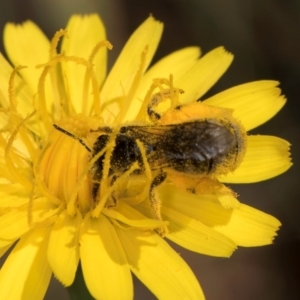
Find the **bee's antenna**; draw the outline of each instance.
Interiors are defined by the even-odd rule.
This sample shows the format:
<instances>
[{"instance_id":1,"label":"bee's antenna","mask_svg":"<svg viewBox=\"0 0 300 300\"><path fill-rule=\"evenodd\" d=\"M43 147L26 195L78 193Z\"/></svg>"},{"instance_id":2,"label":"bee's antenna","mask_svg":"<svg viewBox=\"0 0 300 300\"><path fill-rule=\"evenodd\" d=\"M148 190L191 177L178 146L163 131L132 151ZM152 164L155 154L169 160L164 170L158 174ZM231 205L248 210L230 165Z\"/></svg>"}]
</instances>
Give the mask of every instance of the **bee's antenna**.
<instances>
[{"instance_id":1,"label":"bee's antenna","mask_svg":"<svg viewBox=\"0 0 300 300\"><path fill-rule=\"evenodd\" d=\"M87 150L87 151L91 152L91 150L82 139L69 132L55 124L53 124L53 127L57 130L74 139L79 141Z\"/></svg>"}]
</instances>

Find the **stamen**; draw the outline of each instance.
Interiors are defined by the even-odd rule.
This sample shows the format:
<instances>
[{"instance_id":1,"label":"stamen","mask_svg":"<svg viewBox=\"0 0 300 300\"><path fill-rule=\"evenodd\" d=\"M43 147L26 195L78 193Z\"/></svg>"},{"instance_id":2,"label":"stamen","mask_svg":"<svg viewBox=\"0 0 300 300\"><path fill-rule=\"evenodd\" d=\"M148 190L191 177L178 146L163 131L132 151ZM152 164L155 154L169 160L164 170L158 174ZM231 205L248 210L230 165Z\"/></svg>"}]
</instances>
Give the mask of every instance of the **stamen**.
<instances>
[{"instance_id":1,"label":"stamen","mask_svg":"<svg viewBox=\"0 0 300 300\"><path fill-rule=\"evenodd\" d=\"M26 66L19 66L15 68L14 69L10 76L9 83L8 94L10 106L10 109L16 113L17 113L17 106L18 104L15 95L15 86L14 88L15 78L16 74L22 69L27 68Z\"/></svg>"},{"instance_id":2,"label":"stamen","mask_svg":"<svg viewBox=\"0 0 300 300\"><path fill-rule=\"evenodd\" d=\"M15 95L15 77L20 70L25 68L27 67L21 66L17 66L13 71L10 76L9 83L8 93L10 106L12 127L16 126L19 122L23 119L21 115L17 112L17 108L18 104ZM33 158L35 154L36 149L28 135L28 132L26 128L21 127L19 131L20 136L28 151L31 158Z\"/></svg>"},{"instance_id":3,"label":"stamen","mask_svg":"<svg viewBox=\"0 0 300 300\"><path fill-rule=\"evenodd\" d=\"M2 148L5 148L6 144L6 141L2 134L0 134L0 144Z\"/></svg>"},{"instance_id":4,"label":"stamen","mask_svg":"<svg viewBox=\"0 0 300 300\"><path fill-rule=\"evenodd\" d=\"M51 66L46 66L48 67L45 67L39 79L38 88L38 94L39 104L38 111L40 114L41 119L42 119L47 131L49 131L51 126L52 120L51 120L47 110L45 92L45 80L47 75L51 68Z\"/></svg>"},{"instance_id":5,"label":"stamen","mask_svg":"<svg viewBox=\"0 0 300 300\"><path fill-rule=\"evenodd\" d=\"M20 134L21 139L26 147L27 150L29 154L31 161L36 155L36 147L32 141L28 132L28 129L23 127L24 128L20 128L19 134Z\"/></svg>"},{"instance_id":6,"label":"stamen","mask_svg":"<svg viewBox=\"0 0 300 300\"><path fill-rule=\"evenodd\" d=\"M66 39L67 35L67 31L62 29L60 29L60 30L56 32L51 41L50 47L50 51L49 55L50 59L54 58L57 54L57 51L56 51L58 43L61 37L65 36Z\"/></svg>"},{"instance_id":7,"label":"stamen","mask_svg":"<svg viewBox=\"0 0 300 300\"><path fill-rule=\"evenodd\" d=\"M82 106L81 111L85 116L87 113L87 107L86 103L87 103L86 99L88 98L89 82L91 79L92 87L92 91L94 98L94 107L95 105L99 106L100 99L99 94L99 84L96 77L94 70L92 66L88 66L86 69L86 73L85 74L83 87L82 102Z\"/></svg>"},{"instance_id":8,"label":"stamen","mask_svg":"<svg viewBox=\"0 0 300 300\"><path fill-rule=\"evenodd\" d=\"M80 57L72 56L67 56L60 54L62 55L58 55L52 59L48 62L44 64L40 64L36 66L37 69L42 68L44 68L48 66L53 66L59 62L75 62L76 64L80 64L85 66L89 66L89 62L86 60Z\"/></svg>"},{"instance_id":9,"label":"stamen","mask_svg":"<svg viewBox=\"0 0 300 300\"><path fill-rule=\"evenodd\" d=\"M146 119L147 112L147 108L150 102L151 102L152 96L154 92L154 91L157 87L156 84L153 83L150 87L146 95L138 114L137 113L136 120L137 120L141 121Z\"/></svg>"},{"instance_id":10,"label":"stamen","mask_svg":"<svg viewBox=\"0 0 300 300\"><path fill-rule=\"evenodd\" d=\"M54 111L56 115L57 119L62 117L61 108L61 100L62 96L60 96L65 94L61 84L60 85L59 80L63 80L60 78L58 78L60 73L60 69L56 68L55 69L50 71L49 74L50 79L50 83L52 86L51 92L53 93L52 97L52 101L55 108ZM60 38L64 36L67 37L67 31L62 29L58 31L57 31L51 41L49 52L49 60L53 59L57 54L57 49Z\"/></svg>"},{"instance_id":11,"label":"stamen","mask_svg":"<svg viewBox=\"0 0 300 300\"><path fill-rule=\"evenodd\" d=\"M100 105L99 83L98 82L95 73L92 68L91 68L93 72L87 68L87 71L85 76L84 85L84 90L88 91L87 90L86 83L88 75L88 71L90 71L90 77L92 84L92 88L94 99L93 107L96 115L100 115L101 114ZM110 50L113 48L109 41L102 41L98 43L97 43L95 47L93 49L90 55L89 60L91 66L93 66L93 61L96 55L102 47L105 47ZM86 112L86 106L83 106L82 110L85 115ZM83 99L87 99L85 98L83 97ZM83 100L83 104L85 103Z\"/></svg>"},{"instance_id":12,"label":"stamen","mask_svg":"<svg viewBox=\"0 0 300 300\"><path fill-rule=\"evenodd\" d=\"M50 71L52 67L54 67L57 63L62 62L75 62L76 64L80 64L85 66L89 66L89 62L82 58L71 56L58 55L48 62L49 63L37 65L36 68L44 68L44 69L40 77L38 85L38 96L39 106L38 110L40 113L40 117L42 122L45 126L47 131L49 131L52 124L53 123L47 109L46 103L45 88L45 83L46 77Z\"/></svg>"},{"instance_id":13,"label":"stamen","mask_svg":"<svg viewBox=\"0 0 300 300\"><path fill-rule=\"evenodd\" d=\"M102 47L105 47L109 49L110 50L112 50L113 46L112 45L109 41L105 40L103 41L101 41L98 43L96 45L93 49L90 55L89 60L90 63L93 63L94 58L98 52Z\"/></svg>"},{"instance_id":14,"label":"stamen","mask_svg":"<svg viewBox=\"0 0 300 300\"><path fill-rule=\"evenodd\" d=\"M24 124L27 121L36 113L34 112L27 117L18 124L16 128L12 133L8 140L6 145L4 158L7 166L15 180L16 181L23 185L29 192L32 188L32 183L28 180L27 176L25 176L16 168L14 163L11 157L11 151L13 144L13 142L21 128Z\"/></svg>"}]
</instances>

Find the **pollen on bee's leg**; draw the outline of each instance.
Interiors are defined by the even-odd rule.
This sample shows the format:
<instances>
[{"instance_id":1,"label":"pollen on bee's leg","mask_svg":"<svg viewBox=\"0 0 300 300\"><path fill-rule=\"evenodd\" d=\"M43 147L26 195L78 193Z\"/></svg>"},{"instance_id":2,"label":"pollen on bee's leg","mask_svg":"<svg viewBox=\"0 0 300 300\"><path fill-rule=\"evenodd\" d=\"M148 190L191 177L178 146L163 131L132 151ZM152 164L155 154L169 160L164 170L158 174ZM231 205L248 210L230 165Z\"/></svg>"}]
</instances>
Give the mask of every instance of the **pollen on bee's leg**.
<instances>
[{"instance_id":1,"label":"pollen on bee's leg","mask_svg":"<svg viewBox=\"0 0 300 300\"><path fill-rule=\"evenodd\" d=\"M118 202L115 190L113 190L110 195L109 200L109 204L107 206L108 209L113 209L111 208L117 207L118 203ZM117 179L117 177L118 176L114 175L111 180L110 185L113 186L113 185Z\"/></svg>"},{"instance_id":2,"label":"pollen on bee's leg","mask_svg":"<svg viewBox=\"0 0 300 300\"><path fill-rule=\"evenodd\" d=\"M152 215L158 220L162 220L161 211L161 202L156 192L156 188L166 180L167 174L163 172L158 174L153 180L153 178L151 168L147 160L147 158L145 146L141 141L137 139L136 142L138 146L141 153L141 154L143 165L147 179L150 185L146 184L143 190L140 194L140 198L145 199L142 197L145 192L149 190L149 194L148 194ZM165 236L168 232L168 230L166 226L157 229L157 231L161 237Z\"/></svg>"},{"instance_id":3,"label":"pollen on bee's leg","mask_svg":"<svg viewBox=\"0 0 300 300\"><path fill-rule=\"evenodd\" d=\"M210 194L215 195L218 200L223 207L226 208L237 208L240 206L240 202L236 199L237 196L235 192L234 192L223 184L215 179L212 179L208 177L202 177L197 183L197 184L194 189L196 194L202 195L205 194Z\"/></svg>"},{"instance_id":4,"label":"pollen on bee's leg","mask_svg":"<svg viewBox=\"0 0 300 300\"><path fill-rule=\"evenodd\" d=\"M112 192L110 196L110 202L107 206L108 209L110 209L114 208L118 206L118 201L116 196L114 192Z\"/></svg>"},{"instance_id":5,"label":"pollen on bee's leg","mask_svg":"<svg viewBox=\"0 0 300 300\"><path fill-rule=\"evenodd\" d=\"M161 201L157 194L156 189L158 186L164 182L168 174L164 173L159 173L153 180L150 187L149 196L150 205L152 212L153 216L158 220L162 220L161 211ZM164 226L156 229L159 235L163 237L164 236L168 233L168 230L166 226Z\"/></svg>"},{"instance_id":6,"label":"pollen on bee's leg","mask_svg":"<svg viewBox=\"0 0 300 300\"><path fill-rule=\"evenodd\" d=\"M185 92L179 88L175 88L173 85L173 77L171 73L169 78L154 78L152 83L143 101L143 105L142 105L136 118L138 120L144 120L148 116L153 122L157 121L160 117L159 113L153 110L153 107L155 107L162 103L167 105L167 108L174 107L178 106L180 104L179 99L179 95ZM155 92L156 89L159 92Z\"/></svg>"},{"instance_id":7,"label":"pollen on bee's leg","mask_svg":"<svg viewBox=\"0 0 300 300\"><path fill-rule=\"evenodd\" d=\"M151 183L153 179L152 176L152 172L149 164L147 160L146 150L144 145L141 141L137 139L135 142L137 144L141 154L144 171L143 173L147 176L146 177L144 181L144 176L143 174L142 184L140 185L144 188L138 189L137 193L130 194L133 196L126 196L122 195L122 201L123 201L131 205L136 205L142 202L147 198L149 197L149 191ZM131 178L130 182L127 182L127 184L131 184L134 180ZM132 190L131 186L128 190Z\"/></svg>"},{"instance_id":8,"label":"pollen on bee's leg","mask_svg":"<svg viewBox=\"0 0 300 300\"><path fill-rule=\"evenodd\" d=\"M160 103L169 107L176 107L180 104L179 99L179 94L183 93L183 90L176 88L173 87L172 76L170 76L170 80L165 79L165 78L153 80L154 82L153 84L159 88L159 92L157 93L152 94L150 101L148 102L147 111L149 118L154 122L160 119L160 114L153 109L153 107L157 107ZM165 110L167 107L163 109ZM163 86L166 85L166 87ZM168 103L169 100L169 105Z\"/></svg>"},{"instance_id":9,"label":"pollen on bee's leg","mask_svg":"<svg viewBox=\"0 0 300 300\"><path fill-rule=\"evenodd\" d=\"M116 142L116 138L118 131L119 133L119 128L115 128L117 129L110 135L110 139L109 142L105 148L106 148L104 161L103 166L102 177L102 181L104 181L108 178L109 174L110 167L111 161L111 157L115 147ZM105 186L103 185L101 185L101 188ZM97 155L98 157L98 154Z\"/></svg>"}]
</instances>

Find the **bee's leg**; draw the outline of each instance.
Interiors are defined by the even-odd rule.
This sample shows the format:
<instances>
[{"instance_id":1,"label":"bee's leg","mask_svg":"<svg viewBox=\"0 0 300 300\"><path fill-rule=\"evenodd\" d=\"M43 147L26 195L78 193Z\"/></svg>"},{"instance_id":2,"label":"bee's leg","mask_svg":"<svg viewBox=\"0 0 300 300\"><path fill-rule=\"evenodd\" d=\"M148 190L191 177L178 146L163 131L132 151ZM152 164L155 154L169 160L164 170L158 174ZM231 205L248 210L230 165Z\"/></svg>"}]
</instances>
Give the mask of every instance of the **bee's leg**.
<instances>
[{"instance_id":1,"label":"bee's leg","mask_svg":"<svg viewBox=\"0 0 300 300\"><path fill-rule=\"evenodd\" d=\"M153 180L150 186L149 195L150 207L151 205L152 212L154 216L157 220L162 220L161 211L161 202L155 190L158 186L164 182L167 177L167 173L163 172L157 175ZM158 229L157 228L158 233L163 237L166 233L167 229L163 227Z\"/></svg>"},{"instance_id":2,"label":"bee's leg","mask_svg":"<svg viewBox=\"0 0 300 300\"><path fill-rule=\"evenodd\" d=\"M94 182L92 188L92 207L95 208L100 199L99 198L100 183L98 182Z\"/></svg>"},{"instance_id":3,"label":"bee's leg","mask_svg":"<svg viewBox=\"0 0 300 300\"><path fill-rule=\"evenodd\" d=\"M163 93L157 93L152 96L151 101L148 106L147 108L147 112L150 119L151 120L154 122L160 119L161 118L160 114L156 112L153 110L153 106L155 106L159 104L164 98Z\"/></svg>"},{"instance_id":4,"label":"bee's leg","mask_svg":"<svg viewBox=\"0 0 300 300\"><path fill-rule=\"evenodd\" d=\"M92 189L92 195L93 199L97 199L100 186L100 183L96 182L94 182Z\"/></svg>"},{"instance_id":5,"label":"bee's leg","mask_svg":"<svg viewBox=\"0 0 300 300\"><path fill-rule=\"evenodd\" d=\"M98 202L99 200L99 195L100 183L96 182L94 182L92 189L92 196L95 202ZM106 207L108 208L112 208L117 206L117 197L115 195L114 191L113 191L110 196L111 203ZM117 178L117 177L118 176L114 175L111 180L110 185L111 186L113 185Z\"/></svg>"},{"instance_id":6,"label":"bee's leg","mask_svg":"<svg viewBox=\"0 0 300 300\"><path fill-rule=\"evenodd\" d=\"M113 208L117 206L118 201L114 191L113 190L110 196L110 199L112 203L107 206L108 209ZM114 175L111 180L110 185L111 186L112 186L118 177L116 176L118 175Z\"/></svg>"},{"instance_id":7,"label":"bee's leg","mask_svg":"<svg viewBox=\"0 0 300 300\"><path fill-rule=\"evenodd\" d=\"M149 117L151 121L155 122L159 120L161 117L161 115L155 111L154 112L153 107L158 105L158 104L166 99L170 99L173 106L177 104L178 104L178 98L177 100L178 94L182 94L184 91L180 89L173 88L171 89L170 89L153 94L153 95L149 104L147 108L147 112Z\"/></svg>"}]
</instances>

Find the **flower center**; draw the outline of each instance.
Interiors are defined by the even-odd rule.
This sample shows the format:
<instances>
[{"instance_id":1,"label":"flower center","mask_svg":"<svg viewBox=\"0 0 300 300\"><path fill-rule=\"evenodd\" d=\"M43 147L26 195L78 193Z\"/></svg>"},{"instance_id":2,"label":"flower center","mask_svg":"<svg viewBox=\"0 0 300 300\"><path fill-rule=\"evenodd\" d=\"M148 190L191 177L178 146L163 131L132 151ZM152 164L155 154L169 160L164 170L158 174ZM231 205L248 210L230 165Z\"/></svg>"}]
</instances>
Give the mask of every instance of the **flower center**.
<instances>
[{"instance_id":1,"label":"flower center","mask_svg":"<svg viewBox=\"0 0 300 300\"><path fill-rule=\"evenodd\" d=\"M92 195L92 188L93 184L89 172L89 166L90 154L93 144L87 137L91 128L94 128L94 119L80 115L74 115L66 119L60 120L58 124L55 124L56 128L50 131L49 135L48 142L42 152L42 156L40 160L39 172L42 177L45 184L50 193L62 201L69 208L71 213L75 212L77 208L84 214L95 206Z\"/></svg>"}]
</instances>

